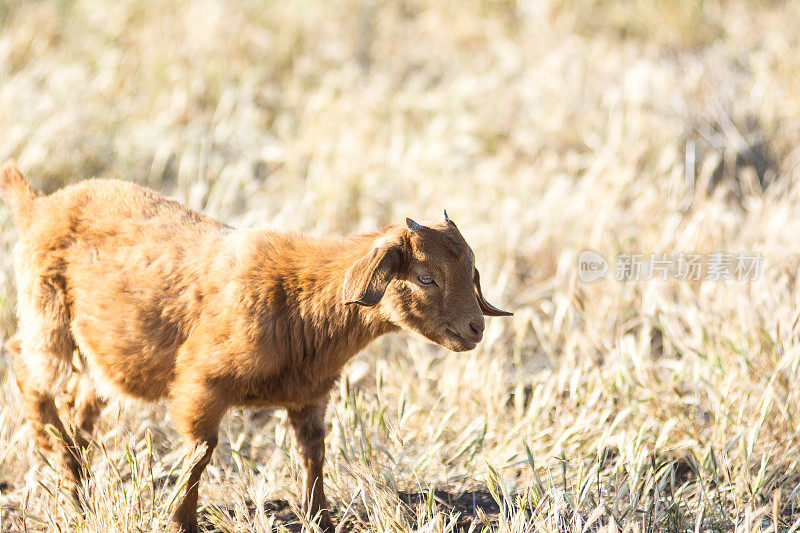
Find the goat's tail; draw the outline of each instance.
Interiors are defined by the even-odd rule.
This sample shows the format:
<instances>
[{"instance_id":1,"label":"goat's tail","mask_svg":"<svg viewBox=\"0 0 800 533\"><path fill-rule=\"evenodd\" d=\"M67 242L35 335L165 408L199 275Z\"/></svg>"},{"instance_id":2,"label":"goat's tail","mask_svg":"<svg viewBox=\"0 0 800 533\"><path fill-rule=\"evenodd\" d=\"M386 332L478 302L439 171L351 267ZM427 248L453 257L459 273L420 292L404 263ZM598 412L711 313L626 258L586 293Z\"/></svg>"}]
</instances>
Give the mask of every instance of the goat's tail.
<instances>
[{"instance_id":1,"label":"goat's tail","mask_svg":"<svg viewBox=\"0 0 800 533\"><path fill-rule=\"evenodd\" d=\"M20 340L16 337L11 337L5 342L4 346L7 352L18 356L21 352L21 344Z\"/></svg>"},{"instance_id":2,"label":"goat's tail","mask_svg":"<svg viewBox=\"0 0 800 533\"><path fill-rule=\"evenodd\" d=\"M33 214L33 201L38 195L28 182L24 178L19 171L15 163L9 160L0 169L0 197L6 203L10 210L14 222L18 229L24 229L30 224Z\"/></svg>"}]
</instances>

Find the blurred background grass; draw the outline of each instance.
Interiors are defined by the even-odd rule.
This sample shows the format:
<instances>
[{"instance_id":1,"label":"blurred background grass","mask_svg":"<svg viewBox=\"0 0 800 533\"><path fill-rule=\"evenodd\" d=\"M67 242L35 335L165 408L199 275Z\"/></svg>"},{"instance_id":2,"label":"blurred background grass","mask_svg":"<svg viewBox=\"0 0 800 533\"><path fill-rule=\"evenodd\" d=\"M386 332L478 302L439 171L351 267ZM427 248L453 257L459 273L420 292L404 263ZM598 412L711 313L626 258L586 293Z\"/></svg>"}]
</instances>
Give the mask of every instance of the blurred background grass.
<instances>
[{"instance_id":1,"label":"blurred background grass","mask_svg":"<svg viewBox=\"0 0 800 533\"><path fill-rule=\"evenodd\" d=\"M490 319L483 345L468 354L452 354L407 335L389 336L356 357L332 398L327 485L340 522L355 530L425 530L582 531L588 520L600 529L785 531L798 526L798 299L796 291L800 152L800 3L771 1L628 0L321 2L34 1L0 0L0 159L15 158L29 178L45 192L91 176L117 177L145 184L234 225L329 233L373 230L409 216L425 221L446 208L474 248L488 299L517 313L512 320ZM0 355L0 530L160 530L166 516L176 437L163 407L107 408L97 444L90 495L95 511L83 517L58 494L56 475L31 444L19 413L9 360ZM235 410L226 422L220 447L201 491L203 524L212 530L231 531L302 527L290 512L299 485L297 461L281 415ZM577 254L587 247L611 257L621 252L762 252L764 273L757 282L619 282L609 279L585 286L576 280ZM0 209L0 335L16 331L10 250L16 237L5 209Z\"/></svg>"}]
</instances>

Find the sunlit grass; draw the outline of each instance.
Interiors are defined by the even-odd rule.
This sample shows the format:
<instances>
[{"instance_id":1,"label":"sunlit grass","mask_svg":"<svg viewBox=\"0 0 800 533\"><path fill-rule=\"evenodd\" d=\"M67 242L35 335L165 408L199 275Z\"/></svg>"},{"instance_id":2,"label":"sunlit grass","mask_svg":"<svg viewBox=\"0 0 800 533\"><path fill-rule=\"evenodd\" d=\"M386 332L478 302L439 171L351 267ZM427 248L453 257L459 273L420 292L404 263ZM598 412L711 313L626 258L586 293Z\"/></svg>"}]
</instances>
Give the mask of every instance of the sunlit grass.
<instances>
[{"instance_id":1,"label":"sunlit grass","mask_svg":"<svg viewBox=\"0 0 800 533\"><path fill-rule=\"evenodd\" d=\"M4 2L0 11L0 159L13 157L36 185L47 192L92 175L129 179L155 188L228 223L325 233L373 230L409 216L424 222L446 208L475 250L488 299L516 311L512 319L488 319L484 342L472 353L452 354L408 334L386 337L355 358L331 396L325 485L342 529L360 531L796 531L800 525L799 432L800 331L796 282L800 228L800 129L798 4L791 2L606 1L500 2L206 2ZM10 361L1 355L0 369L0 531L161 531L169 517L171 496L180 485L181 444L163 405L112 403L105 411L89 458L93 475L85 494L89 511L83 514L61 490L48 458L38 452L20 415ZM312 527L297 507L300 468L283 412L234 410L225 419L218 449L201 485L201 524L216 532ZM578 282L577 255L588 247L612 259L618 252L762 252L765 270L756 282ZM0 336L15 332L15 297L10 250L16 237L5 210L0 208Z\"/></svg>"}]
</instances>

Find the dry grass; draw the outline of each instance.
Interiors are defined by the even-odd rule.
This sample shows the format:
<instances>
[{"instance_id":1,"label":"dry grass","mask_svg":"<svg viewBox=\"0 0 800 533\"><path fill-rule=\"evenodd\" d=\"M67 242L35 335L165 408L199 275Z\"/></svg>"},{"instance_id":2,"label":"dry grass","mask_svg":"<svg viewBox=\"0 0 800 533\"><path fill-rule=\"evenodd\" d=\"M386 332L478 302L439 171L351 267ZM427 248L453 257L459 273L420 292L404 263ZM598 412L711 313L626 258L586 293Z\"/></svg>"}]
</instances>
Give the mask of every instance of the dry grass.
<instances>
[{"instance_id":1,"label":"dry grass","mask_svg":"<svg viewBox=\"0 0 800 533\"><path fill-rule=\"evenodd\" d=\"M15 157L37 185L48 191L94 174L143 182L236 225L299 229L319 233L370 230L406 217L433 218L445 207L475 249L488 298L517 312L512 320L490 319L484 342L473 352L456 355L405 334L385 338L352 361L332 399L326 482L340 523L354 531L616 531L795 531L800 523L800 333L796 284L800 227L800 43L798 2L608 1L603 0L399 2L113 2L0 2L0 157ZM0 531L160 531L176 485L177 438L163 406L111 405L103 417L92 460L89 513L84 516L58 492L56 475L33 445L20 414L7 358L0 356ZM212 531L296 529L309 522L293 513L299 470L283 413L232 411L201 491L201 520ZM761 251L765 271L757 282L578 282L576 256L585 247L613 256L621 251ZM15 237L6 211L0 208L0 336L15 331L9 250Z\"/></svg>"}]
</instances>

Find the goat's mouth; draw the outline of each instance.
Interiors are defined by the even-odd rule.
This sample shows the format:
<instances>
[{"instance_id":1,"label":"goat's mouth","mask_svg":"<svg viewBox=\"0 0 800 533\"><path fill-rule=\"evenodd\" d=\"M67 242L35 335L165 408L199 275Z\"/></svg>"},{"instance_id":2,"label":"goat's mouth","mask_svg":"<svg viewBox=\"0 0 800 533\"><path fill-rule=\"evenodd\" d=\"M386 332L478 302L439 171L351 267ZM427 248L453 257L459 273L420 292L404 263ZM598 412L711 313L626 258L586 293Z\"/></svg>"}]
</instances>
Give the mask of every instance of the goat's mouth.
<instances>
[{"instance_id":1,"label":"goat's mouth","mask_svg":"<svg viewBox=\"0 0 800 533\"><path fill-rule=\"evenodd\" d=\"M453 351L466 351L474 349L477 345L477 342L468 339L457 333L449 328L445 328L445 332L448 337L458 342L459 347Z\"/></svg>"}]
</instances>

